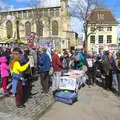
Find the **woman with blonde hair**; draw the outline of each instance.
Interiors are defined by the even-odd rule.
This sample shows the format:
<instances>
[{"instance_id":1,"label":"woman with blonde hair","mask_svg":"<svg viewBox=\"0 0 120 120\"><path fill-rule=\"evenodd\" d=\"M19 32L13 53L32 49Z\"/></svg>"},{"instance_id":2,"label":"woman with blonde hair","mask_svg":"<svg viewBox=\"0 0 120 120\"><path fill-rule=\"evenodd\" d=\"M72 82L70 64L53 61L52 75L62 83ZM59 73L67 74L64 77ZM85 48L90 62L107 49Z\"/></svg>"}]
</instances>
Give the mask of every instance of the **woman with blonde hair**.
<instances>
[{"instance_id":1,"label":"woman with blonde hair","mask_svg":"<svg viewBox=\"0 0 120 120\"><path fill-rule=\"evenodd\" d=\"M21 85L25 85L23 75L22 77L22 72L25 71L28 67L29 66L29 62L26 64L22 66L20 64L20 55L18 51L14 51L16 52L13 52L13 54L12 58L10 62L10 67L12 75L12 93L15 94L16 100L16 105L18 108L22 108L26 106L23 104L23 99L22 101L23 97L23 86Z\"/></svg>"}]
</instances>

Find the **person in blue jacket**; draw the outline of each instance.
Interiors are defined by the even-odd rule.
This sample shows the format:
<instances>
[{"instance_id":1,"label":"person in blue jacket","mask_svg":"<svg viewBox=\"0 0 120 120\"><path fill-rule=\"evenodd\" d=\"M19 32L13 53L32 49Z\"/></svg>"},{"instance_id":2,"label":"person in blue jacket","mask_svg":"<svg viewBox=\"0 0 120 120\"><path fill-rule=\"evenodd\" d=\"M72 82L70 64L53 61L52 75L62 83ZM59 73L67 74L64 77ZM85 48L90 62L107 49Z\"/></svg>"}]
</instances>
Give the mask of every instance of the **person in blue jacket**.
<instances>
[{"instance_id":1,"label":"person in blue jacket","mask_svg":"<svg viewBox=\"0 0 120 120\"><path fill-rule=\"evenodd\" d=\"M46 48L42 48L41 51L41 53L38 57L38 62L40 77L41 79L42 91L43 89L42 93L48 93L49 91L49 72L51 65L51 61L47 53L45 52L47 51Z\"/></svg>"}]
</instances>

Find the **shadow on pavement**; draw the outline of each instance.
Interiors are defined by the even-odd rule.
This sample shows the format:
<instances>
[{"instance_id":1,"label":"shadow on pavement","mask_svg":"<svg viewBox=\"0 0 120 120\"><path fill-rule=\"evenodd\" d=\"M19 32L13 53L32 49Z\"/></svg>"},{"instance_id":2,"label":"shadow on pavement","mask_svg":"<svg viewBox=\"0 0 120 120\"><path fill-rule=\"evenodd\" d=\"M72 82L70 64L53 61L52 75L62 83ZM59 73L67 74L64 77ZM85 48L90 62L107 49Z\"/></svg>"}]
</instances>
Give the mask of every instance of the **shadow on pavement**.
<instances>
[{"instance_id":1,"label":"shadow on pavement","mask_svg":"<svg viewBox=\"0 0 120 120\"><path fill-rule=\"evenodd\" d=\"M34 85L32 85L33 82L38 80L38 76L34 75L36 76L29 77L27 80L25 85L23 89L23 103L25 103L29 100L27 99L31 99L33 95L39 94L37 93L39 92L32 94L31 90L32 92L32 87L34 87Z\"/></svg>"}]
</instances>

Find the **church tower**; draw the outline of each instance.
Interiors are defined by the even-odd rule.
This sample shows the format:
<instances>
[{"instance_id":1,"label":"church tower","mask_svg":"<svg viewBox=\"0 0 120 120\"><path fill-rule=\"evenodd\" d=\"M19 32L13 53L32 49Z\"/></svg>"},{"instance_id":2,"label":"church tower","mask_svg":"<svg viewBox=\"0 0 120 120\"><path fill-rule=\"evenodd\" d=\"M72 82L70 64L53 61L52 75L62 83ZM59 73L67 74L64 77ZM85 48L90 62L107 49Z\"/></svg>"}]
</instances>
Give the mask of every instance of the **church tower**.
<instances>
[{"instance_id":1,"label":"church tower","mask_svg":"<svg viewBox=\"0 0 120 120\"><path fill-rule=\"evenodd\" d=\"M71 30L69 29L70 27L70 20L68 10L68 0L60 0L61 4L61 28L63 35L67 37L67 31Z\"/></svg>"},{"instance_id":2,"label":"church tower","mask_svg":"<svg viewBox=\"0 0 120 120\"><path fill-rule=\"evenodd\" d=\"M60 26L61 31L61 35L63 38L62 43L65 43L61 45L65 46L62 48L66 48L66 45L68 49L70 46L70 33L69 35L70 31L70 19L68 9L68 0L60 0L61 6L61 17L60 15L61 19L60 17L61 24L61 28Z\"/></svg>"}]
</instances>

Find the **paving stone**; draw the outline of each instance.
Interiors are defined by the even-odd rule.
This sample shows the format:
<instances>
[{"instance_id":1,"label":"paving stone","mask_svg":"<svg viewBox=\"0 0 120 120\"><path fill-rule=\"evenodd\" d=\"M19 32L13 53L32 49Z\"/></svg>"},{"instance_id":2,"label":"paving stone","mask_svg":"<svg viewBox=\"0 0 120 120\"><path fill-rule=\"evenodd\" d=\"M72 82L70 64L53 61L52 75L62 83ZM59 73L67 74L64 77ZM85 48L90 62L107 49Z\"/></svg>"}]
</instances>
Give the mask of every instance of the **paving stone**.
<instances>
[{"instance_id":1,"label":"paving stone","mask_svg":"<svg viewBox=\"0 0 120 120\"><path fill-rule=\"evenodd\" d=\"M28 98L28 101L25 103L26 107L27 108L17 108L15 104L15 97L3 97L2 92L1 88L0 90L0 94L1 92L0 96L0 120L5 120L3 119L8 120L32 120L37 117L36 116L40 114L48 107L52 104L53 104L54 100L53 96L50 93L46 96L41 93L40 77L39 79L38 77L38 80L33 82L32 85L35 85L32 88L31 92L32 94L32 98ZM4 114L4 116L2 115L1 114Z\"/></svg>"}]
</instances>

